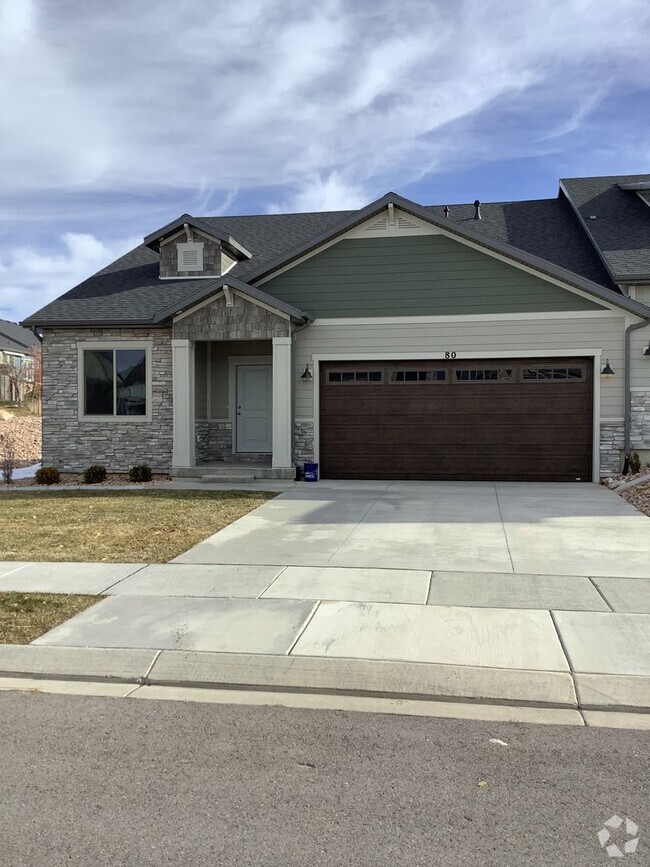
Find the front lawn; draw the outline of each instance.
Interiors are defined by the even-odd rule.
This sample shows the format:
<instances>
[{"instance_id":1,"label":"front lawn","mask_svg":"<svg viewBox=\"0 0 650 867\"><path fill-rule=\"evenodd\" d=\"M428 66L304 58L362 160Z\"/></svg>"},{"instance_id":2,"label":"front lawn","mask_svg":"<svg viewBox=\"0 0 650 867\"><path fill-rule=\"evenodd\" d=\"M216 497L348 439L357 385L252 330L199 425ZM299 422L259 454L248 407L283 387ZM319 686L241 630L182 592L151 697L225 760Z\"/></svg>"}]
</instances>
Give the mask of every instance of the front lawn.
<instances>
[{"instance_id":1,"label":"front lawn","mask_svg":"<svg viewBox=\"0 0 650 867\"><path fill-rule=\"evenodd\" d=\"M168 561L272 498L274 493L225 491L67 491L29 492L24 490L0 494L0 560L41 561L83 561L164 563Z\"/></svg>"},{"instance_id":2,"label":"front lawn","mask_svg":"<svg viewBox=\"0 0 650 867\"><path fill-rule=\"evenodd\" d=\"M99 601L99 597L87 595L0 593L0 644L26 644Z\"/></svg>"}]
</instances>

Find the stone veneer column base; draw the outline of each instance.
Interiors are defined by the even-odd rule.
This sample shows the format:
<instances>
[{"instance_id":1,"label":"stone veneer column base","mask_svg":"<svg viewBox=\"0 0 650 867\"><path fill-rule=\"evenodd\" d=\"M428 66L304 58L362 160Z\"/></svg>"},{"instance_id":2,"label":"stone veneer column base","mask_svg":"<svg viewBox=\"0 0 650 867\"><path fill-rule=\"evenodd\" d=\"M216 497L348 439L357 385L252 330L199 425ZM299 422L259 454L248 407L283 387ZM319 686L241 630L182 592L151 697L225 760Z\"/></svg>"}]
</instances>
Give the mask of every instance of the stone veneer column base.
<instances>
[{"instance_id":1,"label":"stone veneer column base","mask_svg":"<svg viewBox=\"0 0 650 867\"><path fill-rule=\"evenodd\" d=\"M314 460L314 423L310 420L294 421L294 460L296 464L301 464L305 462L310 462Z\"/></svg>"}]
</instances>

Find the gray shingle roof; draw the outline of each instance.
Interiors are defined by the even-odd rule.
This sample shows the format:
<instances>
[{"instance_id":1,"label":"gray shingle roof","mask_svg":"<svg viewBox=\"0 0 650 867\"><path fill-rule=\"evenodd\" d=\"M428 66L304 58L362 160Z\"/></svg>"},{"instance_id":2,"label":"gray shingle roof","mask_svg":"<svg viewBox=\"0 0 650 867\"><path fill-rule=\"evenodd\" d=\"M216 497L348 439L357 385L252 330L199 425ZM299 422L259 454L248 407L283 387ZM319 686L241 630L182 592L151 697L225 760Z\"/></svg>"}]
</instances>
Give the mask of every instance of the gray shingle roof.
<instances>
[{"instance_id":1,"label":"gray shingle roof","mask_svg":"<svg viewBox=\"0 0 650 867\"><path fill-rule=\"evenodd\" d=\"M187 298L196 292L197 284L192 279L158 281L158 254L142 244L28 318L27 324L137 323L142 324L154 322L160 313L176 306L182 307ZM473 220L473 205L451 205L448 223L459 230L473 232L489 241L504 243L611 290L614 284L568 202L562 197L556 199L482 204L482 221ZM245 282L249 275L258 274L269 264L354 217L355 211L240 216L202 217L201 222L219 233L231 236L253 254L251 259L238 262L227 276ZM437 220L445 220L442 206L427 206L424 210ZM209 292L214 284L202 280L205 291Z\"/></svg>"},{"instance_id":2,"label":"gray shingle roof","mask_svg":"<svg viewBox=\"0 0 650 867\"><path fill-rule=\"evenodd\" d=\"M99 322L130 323L151 323L159 312L176 305L182 307L185 299L197 290L197 280L158 280L159 255L142 244L123 256L26 319L29 324L75 324ZM219 217L204 217L202 221L231 236L253 253L253 258L239 263L228 273L228 277L244 280L254 268L333 226L352 212L325 212L302 214ZM211 282L203 279L202 288L209 292Z\"/></svg>"},{"instance_id":3,"label":"gray shingle roof","mask_svg":"<svg viewBox=\"0 0 650 867\"><path fill-rule=\"evenodd\" d=\"M31 349L40 345L39 339L30 331L18 324L4 319L0 319L0 351L8 351L25 354L28 354Z\"/></svg>"},{"instance_id":4,"label":"gray shingle roof","mask_svg":"<svg viewBox=\"0 0 650 867\"><path fill-rule=\"evenodd\" d=\"M561 185L615 282L622 283L650 280L650 211L648 206L636 192L619 188L618 183L650 182L650 174L638 175L562 179Z\"/></svg>"}]
</instances>

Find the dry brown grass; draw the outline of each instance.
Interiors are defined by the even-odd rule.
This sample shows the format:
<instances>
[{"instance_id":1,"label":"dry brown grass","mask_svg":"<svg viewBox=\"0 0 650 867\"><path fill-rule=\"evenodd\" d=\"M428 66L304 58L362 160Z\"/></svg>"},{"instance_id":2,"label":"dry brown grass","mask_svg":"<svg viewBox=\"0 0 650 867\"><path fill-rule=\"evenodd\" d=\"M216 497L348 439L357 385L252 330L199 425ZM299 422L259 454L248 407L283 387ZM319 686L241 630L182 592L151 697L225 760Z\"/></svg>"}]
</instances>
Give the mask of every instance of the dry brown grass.
<instances>
[{"instance_id":1,"label":"dry brown grass","mask_svg":"<svg viewBox=\"0 0 650 867\"><path fill-rule=\"evenodd\" d=\"M99 601L100 597L81 595L18 593L0 593L0 644L26 644Z\"/></svg>"},{"instance_id":2,"label":"dry brown grass","mask_svg":"<svg viewBox=\"0 0 650 867\"><path fill-rule=\"evenodd\" d=\"M55 491L32 493L22 490L0 495L0 560L135 562L161 563L166 562L254 509L275 495L267 492L205 491Z\"/></svg>"}]
</instances>

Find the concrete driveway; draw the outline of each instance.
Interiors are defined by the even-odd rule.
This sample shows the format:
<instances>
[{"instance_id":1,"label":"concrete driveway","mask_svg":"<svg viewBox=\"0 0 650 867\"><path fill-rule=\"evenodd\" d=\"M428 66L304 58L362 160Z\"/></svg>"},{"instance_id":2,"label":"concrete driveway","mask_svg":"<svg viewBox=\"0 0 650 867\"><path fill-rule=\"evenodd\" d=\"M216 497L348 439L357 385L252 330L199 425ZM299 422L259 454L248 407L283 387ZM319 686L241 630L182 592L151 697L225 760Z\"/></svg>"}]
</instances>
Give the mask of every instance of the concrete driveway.
<instances>
[{"instance_id":1,"label":"concrete driveway","mask_svg":"<svg viewBox=\"0 0 650 867\"><path fill-rule=\"evenodd\" d=\"M443 482L323 482L296 486L178 557L174 562L189 564L252 564L265 566L346 567L535 575L650 578L650 520L609 490L595 484Z\"/></svg>"}]
</instances>

